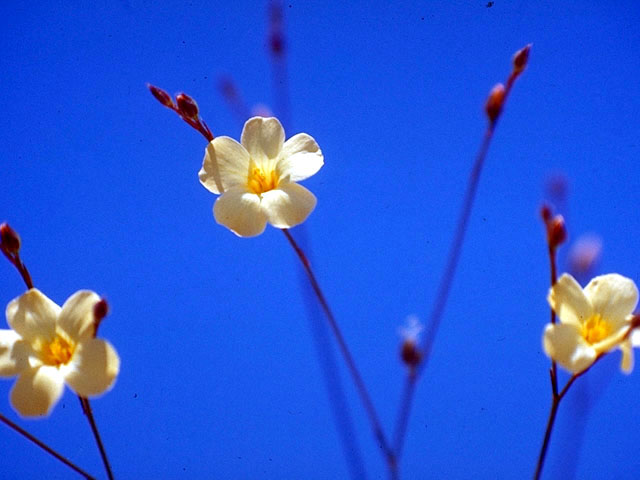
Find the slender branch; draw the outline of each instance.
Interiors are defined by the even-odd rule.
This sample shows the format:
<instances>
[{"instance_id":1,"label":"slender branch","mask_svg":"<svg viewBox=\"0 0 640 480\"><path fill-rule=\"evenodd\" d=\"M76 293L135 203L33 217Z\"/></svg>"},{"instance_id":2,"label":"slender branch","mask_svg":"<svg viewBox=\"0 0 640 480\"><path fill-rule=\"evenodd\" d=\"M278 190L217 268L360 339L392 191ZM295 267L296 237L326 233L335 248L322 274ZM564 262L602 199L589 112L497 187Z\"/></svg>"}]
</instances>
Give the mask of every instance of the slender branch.
<instances>
[{"instance_id":1,"label":"slender branch","mask_svg":"<svg viewBox=\"0 0 640 480\"><path fill-rule=\"evenodd\" d=\"M480 177L487 153L497 124L515 81L523 71L527 63L530 45L515 53L513 67L505 86L498 85L491 91L485 107L489 120L479 149L476 156L467 184L462 207L454 235L454 239L448 256L446 266L439 285L422 346L423 360L415 370L415 375L409 375L405 383L404 393L397 416L393 451L398 462L403 445L412 403L412 398L415 394L415 384L420 374L427 366L435 340L437 335L459 261L470 216L475 198Z\"/></svg>"},{"instance_id":2,"label":"slender branch","mask_svg":"<svg viewBox=\"0 0 640 480\"><path fill-rule=\"evenodd\" d=\"M0 413L0 420L8 426L26 438L46 452L57 459L88 480L95 480L95 478L74 464L65 457L57 452L24 429Z\"/></svg>"},{"instance_id":3,"label":"slender branch","mask_svg":"<svg viewBox=\"0 0 640 480\"><path fill-rule=\"evenodd\" d=\"M114 478L110 464L107 457L106 452L97 427L90 404L88 399L78 395L83 412L88 420L97 445L109 480L113 480Z\"/></svg>"},{"instance_id":4,"label":"slender branch","mask_svg":"<svg viewBox=\"0 0 640 480\"><path fill-rule=\"evenodd\" d=\"M557 411L561 401L565 396L570 388L576 380L592 368L605 354L600 354L588 368L576 374L573 374L561 391L557 393L557 378L556 381L556 388L552 393L552 403L543 441L539 455L534 476L534 480L539 480L544 464L553 427L555 422Z\"/></svg>"},{"instance_id":5,"label":"slender branch","mask_svg":"<svg viewBox=\"0 0 640 480\"><path fill-rule=\"evenodd\" d=\"M550 264L550 276L551 274L550 282L552 287L556 284L557 280L556 257L556 247L549 241L549 248L548 248ZM551 376L552 392L555 397L558 393L557 366L556 362L552 358L551 365ZM549 308L551 312L550 317L551 324L556 324L556 314L553 308Z\"/></svg>"},{"instance_id":6,"label":"slender branch","mask_svg":"<svg viewBox=\"0 0 640 480\"><path fill-rule=\"evenodd\" d=\"M282 231L300 260L303 266L318 300L326 316L332 331L335 337L342 355L353 380L366 412L369 418L374 435L381 446L392 476L396 468L396 459L394 454L390 447L382 428L377 414L366 387L335 318L311 268L309 261L304 253L287 229L283 229Z\"/></svg>"},{"instance_id":7,"label":"slender branch","mask_svg":"<svg viewBox=\"0 0 640 480\"><path fill-rule=\"evenodd\" d=\"M22 261L20 257L18 252L13 253L9 251L5 248L0 248L0 249L8 260L16 269L21 276L28 290L34 288L33 282L30 274L28 270Z\"/></svg>"}]
</instances>

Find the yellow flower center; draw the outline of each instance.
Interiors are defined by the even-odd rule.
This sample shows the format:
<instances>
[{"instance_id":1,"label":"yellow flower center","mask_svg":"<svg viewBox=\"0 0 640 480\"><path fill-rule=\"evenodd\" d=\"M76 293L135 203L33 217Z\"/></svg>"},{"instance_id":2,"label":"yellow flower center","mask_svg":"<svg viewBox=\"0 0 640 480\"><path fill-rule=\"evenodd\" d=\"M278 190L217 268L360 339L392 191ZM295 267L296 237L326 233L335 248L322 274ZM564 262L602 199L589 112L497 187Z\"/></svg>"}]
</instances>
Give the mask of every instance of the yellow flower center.
<instances>
[{"instance_id":1,"label":"yellow flower center","mask_svg":"<svg viewBox=\"0 0 640 480\"><path fill-rule=\"evenodd\" d=\"M266 192L277 188L279 182L279 178L275 168L266 168L266 169L253 165L250 168L248 179L248 187L254 194L260 195Z\"/></svg>"},{"instance_id":2,"label":"yellow flower center","mask_svg":"<svg viewBox=\"0 0 640 480\"><path fill-rule=\"evenodd\" d=\"M611 334L611 325L598 314L595 314L582 324L582 337L590 344L594 344L603 340Z\"/></svg>"},{"instance_id":3,"label":"yellow flower center","mask_svg":"<svg viewBox=\"0 0 640 480\"><path fill-rule=\"evenodd\" d=\"M42 350L43 354L43 358L42 359L47 365L58 366L68 363L73 355L76 345L71 341L66 339L60 335L58 333L52 342L45 344Z\"/></svg>"}]
</instances>

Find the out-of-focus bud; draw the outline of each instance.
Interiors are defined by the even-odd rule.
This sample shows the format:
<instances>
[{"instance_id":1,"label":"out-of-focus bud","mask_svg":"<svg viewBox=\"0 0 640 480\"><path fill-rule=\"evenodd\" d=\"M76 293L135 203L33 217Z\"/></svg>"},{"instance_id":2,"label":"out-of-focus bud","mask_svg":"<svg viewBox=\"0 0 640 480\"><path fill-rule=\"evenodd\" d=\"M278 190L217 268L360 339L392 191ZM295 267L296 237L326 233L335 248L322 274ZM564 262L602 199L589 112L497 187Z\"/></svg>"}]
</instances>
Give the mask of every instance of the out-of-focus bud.
<instances>
[{"instance_id":1,"label":"out-of-focus bud","mask_svg":"<svg viewBox=\"0 0 640 480\"><path fill-rule=\"evenodd\" d=\"M18 254L21 245L21 241L19 236L17 232L10 227L7 223L2 223L0 226L0 244L3 250L8 253L13 255Z\"/></svg>"},{"instance_id":2,"label":"out-of-focus bud","mask_svg":"<svg viewBox=\"0 0 640 480\"><path fill-rule=\"evenodd\" d=\"M587 275L596 265L600 259L602 252L603 245L602 240L597 234L584 234L579 237L570 248L568 259L569 266L571 272L574 276Z\"/></svg>"},{"instance_id":3,"label":"out-of-focus bud","mask_svg":"<svg viewBox=\"0 0 640 480\"><path fill-rule=\"evenodd\" d=\"M279 57L284 53L284 39L281 33L275 31L270 37L270 49L272 54Z\"/></svg>"},{"instance_id":4,"label":"out-of-focus bud","mask_svg":"<svg viewBox=\"0 0 640 480\"><path fill-rule=\"evenodd\" d=\"M165 106L170 108L174 107L173 101L170 95L165 91L148 83L147 86L152 94L159 102Z\"/></svg>"},{"instance_id":5,"label":"out-of-focus bud","mask_svg":"<svg viewBox=\"0 0 640 480\"><path fill-rule=\"evenodd\" d=\"M541 216L546 225L551 219L552 215L551 208L546 204L544 204L541 208Z\"/></svg>"},{"instance_id":6,"label":"out-of-focus bud","mask_svg":"<svg viewBox=\"0 0 640 480\"><path fill-rule=\"evenodd\" d=\"M408 367L412 370L418 367L423 357L422 353L419 349L414 341L410 340L405 340L402 345L400 355L403 362Z\"/></svg>"},{"instance_id":7,"label":"out-of-focus bud","mask_svg":"<svg viewBox=\"0 0 640 480\"><path fill-rule=\"evenodd\" d=\"M199 111L198 107L194 99L185 93L181 93L176 96L176 100L178 107L179 111L186 117L194 119L198 117Z\"/></svg>"},{"instance_id":8,"label":"out-of-focus bud","mask_svg":"<svg viewBox=\"0 0 640 480\"><path fill-rule=\"evenodd\" d=\"M505 95L505 86L499 83L493 87L489 95L485 106L485 110L488 117L491 122L495 122L499 116L501 112L503 106Z\"/></svg>"},{"instance_id":9,"label":"out-of-focus bud","mask_svg":"<svg viewBox=\"0 0 640 480\"><path fill-rule=\"evenodd\" d=\"M532 44L529 44L524 47L515 53L513 57L513 75L519 75L525 68L527 64L530 51Z\"/></svg>"},{"instance_id":10,"label":"out-of-focus bud","mask_svg":"<svg viewBox=\"0 0 640 480\"><path fill-rule=\"evenodd\" d=\"M550 247L556 248L567 240L568 235L567 232L564 219L561 215L556 215L549 223L547 228L548 236L548 242Z\"/></svg>"}]
</instances>

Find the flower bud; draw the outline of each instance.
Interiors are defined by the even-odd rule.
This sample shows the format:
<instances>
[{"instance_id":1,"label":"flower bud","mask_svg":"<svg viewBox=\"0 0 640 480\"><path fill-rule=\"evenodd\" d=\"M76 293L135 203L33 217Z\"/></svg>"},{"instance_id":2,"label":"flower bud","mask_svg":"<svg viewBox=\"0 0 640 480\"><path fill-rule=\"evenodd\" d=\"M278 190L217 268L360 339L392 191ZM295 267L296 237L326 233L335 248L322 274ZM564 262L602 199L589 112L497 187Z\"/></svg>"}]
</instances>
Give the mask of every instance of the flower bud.
<instances>
[{"instance_id":1,"label":"flower bud","mask_svg":"<svg viewBox=\"0 0 640 480\"><path fill-rule=\"evenodd\" d=\"M408 367L413 370L419 365L423 357L422 353L419 349L416 344L413 340L405 340L402 345L400 355L403 362Z\"/></svg>"},{"instance_id":2,"label":"flower bud","mask_svg":"<svg viewBox=\"0 0 640 480\"><path fill-rule=\"evenodd\" d=\"M154 97L162 104L167 107L172 108L174 107L173 101L170 95L165 91L161 89L150 84L147 84L147 86Z\"/></svg>"},{"instance_id":3,"label":"flower bud","mask_svg":"<svg viewBox=\"0 0 640 480\"><path fill-rule=\"evenodd\" d=\"M488 117L491 122L495 122L499 116L501 112L505 97L505 87L499 83L493 87L489 95L485 106L485 110Z\"/></svg>"},{"instance_id":4,"label":"flower bud","mask_svg":"<svg viewBox=\"0 0 640 480\"><path fill-rule=\"evenodd\" d=\"M544 204L541 209L541 216L546 225L551 220L552 216L551 208L546 204Z\"/></svg>"},{"instance_id":5,"label":"flower bud","mask_svg":"<svg viewBox=\"0 0 640 480\"><path fill-rule=\"evenodd\" d=\"M556 215L550 222L548 225L548 242L550 247L556 248L567 240L568 235L567 232L564 219L561 215Z\"/></svg>"},{"instance_id":6,"label":"flower bud","mask_svg":"<svg viewBox=\"0 0 640 480\"><path fill-rule=\"evenodd\" d=\"M529 44L524 47L515 53L513 57L513 74L518 75L524 70L527 64L528 60L529 54L532 44Z\"/></svg>"},{"instance_id":7,"label":"flower bud","mask_svg":"<svg viewBox=\"0 0 640 480\"><path fill-rule=\"evenodd\" d=\"M107 302L103 297L95 304L93 309L94 319L93 323L94 329L93 337L96 337L98 329L102 321L108 313L109 307Z\"/></svg>"},{"instance_id":8,"label":"flower bud","mask_svg":"<svg viewBox=\"0 0 640 480\"><path fill-rule=\"evenodd\" d=\"M16 254L20 251L21 242L20 238L16 231L11 228L7 223L2 223L0 226L0 245L4 251L10 254Z\"/></svg>"},{"instance_id":9,"label":"flower bud","mask_svg":"<svg viewBox=\"0 0 640 480\"><path fill-rule=\"evenodd\" d=\"M179 110L185 117L193 119L198 118L199 110L195 100L185 93L181 93L176 96L177 105Z\"/></svg>"}]
</instances>

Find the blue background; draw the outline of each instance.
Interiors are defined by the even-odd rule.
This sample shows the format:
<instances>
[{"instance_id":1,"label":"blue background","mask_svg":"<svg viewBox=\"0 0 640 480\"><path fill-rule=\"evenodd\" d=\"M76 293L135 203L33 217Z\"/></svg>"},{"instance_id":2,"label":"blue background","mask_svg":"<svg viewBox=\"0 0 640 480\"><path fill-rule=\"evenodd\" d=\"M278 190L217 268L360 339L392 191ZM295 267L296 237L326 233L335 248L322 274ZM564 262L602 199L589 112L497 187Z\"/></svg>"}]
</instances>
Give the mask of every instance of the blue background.
<instances>
[{"instance_id":1,"label":"blue background","mask_svg":"<svg viewBox=\"0 0 640 480\"><path fill-rule=\"evenodd\" d=\"M290 2L284 4L291 123L286 136L305 131L315 137L325 155L325 167L304 183L318 198L318 206L304 227L314 267L366 381L387 432L391 434L405 373L398 359L398 328L412 312L426 320L455 227L468 173L486 125L482 107L490 87L508 77L512 53L532 41L531 64L516 85L500 123L483 172L463 254L433 356L418 389L401 466L404 478L527 478L533 474L550 403L549 362L541 350L541 333L548 319L548 266L544 234L538 212L551 177L565 176L568 196L560 204L572 240L595 231L605 244L597 273L617 272L640 281L639 230L640 10L636 2L488 2L467 0L440 2ZM0 220L7 221L23 236L22 255L38 287L59 304L78 289L91 288L107 298L112 310L100 329L121 354L122 366L115 388L92 405L117 478L184 478L249 479L387 477L386 469L342 361L337 358L348 407L329 400L319 359L328 364L332 350L317 350L327 334L310 323L297 261L280 231L269 227L261 237L242 240L214 222L211 211L214 198L197 179L206 141L149 95L145 82L194 96L214 134L239 138L243 123L218 91L219 78L230 74L248 106L277 104L267 46L268 23L266 2L128 2L31 2L0 5L0 158ZM578 382L561 406L544 478L636 478L640 468L640 373L621 375L616 351ZM0 381L0 410L92 473L103 478L102 465L77 399L68 389L48 420L20 421L9 405L10 379ZM0 478L74 478L70 471L4 426L0 427ZM0 300L5 304L25 291L23 283L7 261L0 264ZM345 456L331 407L353 420L351 457Z\"/></svg>"}]
</instances>

